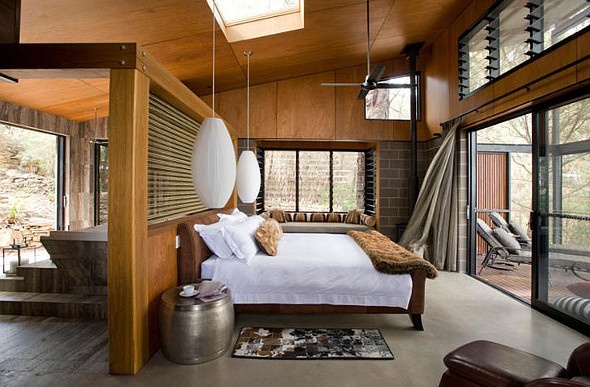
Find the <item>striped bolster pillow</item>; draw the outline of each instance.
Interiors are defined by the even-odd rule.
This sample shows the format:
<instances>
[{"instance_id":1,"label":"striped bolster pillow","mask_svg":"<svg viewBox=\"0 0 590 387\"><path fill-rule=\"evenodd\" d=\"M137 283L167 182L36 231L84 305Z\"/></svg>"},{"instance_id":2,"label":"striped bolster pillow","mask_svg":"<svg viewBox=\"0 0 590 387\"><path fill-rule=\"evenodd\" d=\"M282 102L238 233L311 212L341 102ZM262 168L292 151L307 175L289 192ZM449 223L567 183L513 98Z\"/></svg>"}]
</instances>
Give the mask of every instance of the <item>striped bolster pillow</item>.
<instances>
[{"instance_id":1,"label":"striped bolster pillow","mask_svg":"<svg viewBox=\"0 0 590 387\"><path fill-rule=\"evenodd\" d=\"M590 299L583 298L579 297L561 297L555 301L554 305L559 309L567 313L576 317L590 321Z\"/></svg>"}]
</instances>

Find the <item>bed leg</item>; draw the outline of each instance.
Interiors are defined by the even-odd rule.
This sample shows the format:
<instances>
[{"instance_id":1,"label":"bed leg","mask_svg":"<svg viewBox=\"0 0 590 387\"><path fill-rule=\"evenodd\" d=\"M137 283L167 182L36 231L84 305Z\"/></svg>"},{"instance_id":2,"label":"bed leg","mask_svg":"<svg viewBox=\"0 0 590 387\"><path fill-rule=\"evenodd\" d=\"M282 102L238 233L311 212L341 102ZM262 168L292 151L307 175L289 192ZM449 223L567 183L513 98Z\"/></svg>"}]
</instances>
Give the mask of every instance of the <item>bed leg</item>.
<instances>
[{"instance_id":1,"label":"bed leg","mask_svg":"<svg viewBox=\"0 0 590 387\"><path fill-rule=\"evenodd\" d=\"M410 314L410 318L413 325L416 330L420 331L424 331L424 328L422 323L421 314Z\"/></svg>"}]
</instances>

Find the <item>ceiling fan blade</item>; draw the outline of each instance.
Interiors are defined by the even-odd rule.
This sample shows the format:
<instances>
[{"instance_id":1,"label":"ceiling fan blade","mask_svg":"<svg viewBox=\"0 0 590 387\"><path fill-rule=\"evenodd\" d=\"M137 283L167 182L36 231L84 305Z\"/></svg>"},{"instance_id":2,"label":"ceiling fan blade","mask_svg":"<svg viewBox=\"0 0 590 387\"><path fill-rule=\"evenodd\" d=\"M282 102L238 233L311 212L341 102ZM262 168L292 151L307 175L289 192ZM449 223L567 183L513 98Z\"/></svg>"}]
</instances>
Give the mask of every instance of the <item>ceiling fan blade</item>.
<instances>
[{"instance_id":1,"label":"ceiling fan blade","mask_svg":"<svg viewBox=\"0 0 590 387\"><path fill-rule=\"evenodd\" d=\"M343 87L359 87L362 85L358 83L321 83L321 86Z\"/></svg>"},{"instance_id":2,"label":"ceiling fan blade","mask_svg":"<svg viewBox=\"0 0 590 387\"><path fill-rule=\"evenodd\" d=\"M411 88L412 86L412 84L397 84L381 83L377 83L376 86L376 88L381 89L392 89L407 88Z\"/></svg>"},{"instance_id":3,"label":"ceiling fan blade","mask_svg":"<svg viewBox=\"0 0 590 387\"><path fill-rule=\"evenodd\" d=\"M383 65L377 64L367 79L367 82L378 82L381 78L386 69L387 68Z\"/></svg>"},{"instance_id":4,"label":"ceiling fan blade","mask_svg":"<svg viewBox=\"0 0 590 387\"><path fill-rule=\"evenodd\" d=\"M369 90L365 88L361 88L361 89L357 98L358 99L364 99L370 90Z\"/></svg>"}]
</instances>

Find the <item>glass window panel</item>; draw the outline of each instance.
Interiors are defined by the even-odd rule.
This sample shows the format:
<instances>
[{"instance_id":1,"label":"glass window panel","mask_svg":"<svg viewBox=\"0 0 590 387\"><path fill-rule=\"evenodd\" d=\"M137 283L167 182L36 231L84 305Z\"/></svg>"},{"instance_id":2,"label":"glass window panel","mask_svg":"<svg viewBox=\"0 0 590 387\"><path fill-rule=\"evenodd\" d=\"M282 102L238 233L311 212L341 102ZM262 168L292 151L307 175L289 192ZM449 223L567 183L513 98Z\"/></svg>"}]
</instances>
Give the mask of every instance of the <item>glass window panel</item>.
<instances>
[{"instance_id":1,"label":"glass window panel","mask_svg":"<svg viewBox=\"0 0 590 387\"><path fill-rule=\"evenodd\" d=\"M300 0L267 0L263 1L259 0L216 0L215 3L226 25L236 24L244 21L257 20L289 12L299 11L300 4Z\"/></svg>"},{"instance_id":2,"label":"glass window panel","mask_svg":"<svg viewBox=\"0 0 590 387\"><path fill-rule=\"evenodd\" d=\"M330 211L330 153L317 151L299 151L299 211Z\"/></svg>"},{"instance_id":3,"label":"glass window panel","mask_svg":"<svg viewBox=\"0 0 590 387\"><path fill-rule=\"evenodd\" d=\"M544 0L544 48L546 49L555 44L581 30L590 24L590 20L587 16L590 12L590 3L586 0Z\"/></svg>"},{"instance_id":4,"label":"glass window panel","mask_svg":"<svg viewBox=\"0 0 590 387\"><path fill-rule=\"evenodd\" d=\"M397 120L411 120L411 91L409 87L408 88L390 89L376 89L369 92L365 98L366 116L367 119ZM391 84L410 84L410 76L402 76L389 79L381 82ZM419 101L419 88L418 86L416 97ZM419 77L416 77L416 84L420 85Z\"/></svg>"},{"instance_id":5,"label":"glass window panel","mask_svg":"<svg viewBox=\"0 0 590 387\"><path fill-rule=\"evenodd\" d=\"M520 64L529 58L525 54L529 48L526 42L530 34L524 29L529 25L526 17L529 11L525 6L527 1L525 0L517 0L510 3L505 9L500 12L500 29L499 33L500 41L500 73L504 73Z\"/></svg>"},{"instance_id":6,"label":"glass window panel","mask_svg":"<svg viewBox=\"0 0 590 387\"><path fill-rule=\"evenodd\" d=\"M364 172L365 168L364 153L360 152L333 152L333 212L345 212L355 208L364 208Z\"/></svg>"},{"instance_id":7,"label":"glass window panel","mask_svg":"<svg viewBox=\"0 0 590 387\"><path fill-rule=\"evenodd\" d=\"M96 200L95 205L98 207L95 212L98 216L95 220L95 224L106 224L108 221L108 144L97 143L95 149L97 153L96 166L97 179L96 192Z\"/></svg>"},{"instance_id":8,"label":"glass window panel","mask_svg":"<svg viewBox=\"0 0 590 387\"><path fill-rule=\"evenodd\" d=\"M473 91L488 82L486 77L488 74L486 67L489 61L485 58L488 56L488 51L484 48L488 45L485 39L487 35L484 24L468 41L469 59L469 92Z\"/></svg>"},{"instance_id":9,"label":"glass window panel","mask_svg":"<svg viewBox=\"0 0 590 387\"><path fill-rule=\"evenodd\" d=\"M568 286L581 280L590 280L590 123L587 111L590 107L590 98L549 110L546 115L547 133L547 156L541 160L547 172L541 175L541 187L547 187L540 192L545 205L548 227L548 238L542 248L547 251L549 259L546 276L549 280L547 285L548 289L547 302L554 304L557 308L579 319L582 317L558 301L565 296L575 296ZM564 271L565 266L569 269Z\"/></svg>"},{"instance_id":10,"label":"glass window panel","mask_svg":"<svg viewBox=\"0 0 590 387\"><path fill-rule=\"evenodd\" d=\"M280 208L289 211L295 211L296 207L296 151L264 151L264 198L265 210L276 208Z\"/></svg>"}]
</instances>

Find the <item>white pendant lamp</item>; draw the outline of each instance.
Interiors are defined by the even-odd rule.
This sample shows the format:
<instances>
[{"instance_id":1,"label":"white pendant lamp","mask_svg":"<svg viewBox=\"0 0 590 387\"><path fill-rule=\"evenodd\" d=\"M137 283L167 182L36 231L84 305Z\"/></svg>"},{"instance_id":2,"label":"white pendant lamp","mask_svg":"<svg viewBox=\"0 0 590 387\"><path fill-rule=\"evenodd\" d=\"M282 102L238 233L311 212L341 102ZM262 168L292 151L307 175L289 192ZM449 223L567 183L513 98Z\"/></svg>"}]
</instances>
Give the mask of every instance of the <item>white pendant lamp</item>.
<instances>
[{"instance_id":1,"label":"white pendant lamp","mask_svg":"<svg viewBox=\"0 0 590 387\"><path fill-rule=\"evenodd\" d=\"M238 195L243 203L253 203L256 199L260 190L261 179L259 166L254 152L250 150L249 144L250 110L250 92L249 88L250 80L250 57L252 53L250 50L243 53L247 56L247 150L243 151L240 156L237 165L237 185Z\"/></svg>"},{"instance_id":2,"label":"white pendant lamp","mask_svg":"<svg viewBox=\"0 0 590 387\"><path fill-rule=\"evenodd\" d=\"M194 143L192 157L192 178L195 189L203 205L208 208L223 208L227 203L234 189L236 174L235 153L231 137L223 121L215 116L215 5L214 3L213 24L213 71L212 94L212 118L204 118Z\"/></svg>"}]
</instances>

